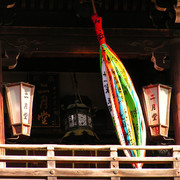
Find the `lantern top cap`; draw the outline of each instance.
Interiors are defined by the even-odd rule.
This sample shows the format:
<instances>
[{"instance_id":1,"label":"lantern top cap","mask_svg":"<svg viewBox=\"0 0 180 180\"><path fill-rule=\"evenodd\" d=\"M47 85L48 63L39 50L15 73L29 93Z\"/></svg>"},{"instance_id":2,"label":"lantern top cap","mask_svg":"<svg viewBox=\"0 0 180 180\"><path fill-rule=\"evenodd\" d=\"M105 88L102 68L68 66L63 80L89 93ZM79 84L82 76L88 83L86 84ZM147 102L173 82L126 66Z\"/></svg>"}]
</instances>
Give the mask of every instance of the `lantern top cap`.
<instances>
[{"instance_id":1,"label":"lantern top cap","mask_svg":"<svg viewBox=\"0 0 180 180\"><path fill-rule=\"evenodd\" d=\"M144 88L148 88L157 87L162 87L171 89L173 88L167 85L161 84L151 84L146 86L142 87Z\"/></svg>"},{"instance_id":2,"label":"lantern top cap","mask_svg":"<svg viewBox=\"0 0 180 180\"><path fill-rule=\"evenodd\" d=\"M68 105L67 109L78 108L88 108L85 104L81 103L76 103Z\"/></svg>"},{"instance_id":3,"label":"lantern top cap","mask_svg":"<svg viewBox=\"0 0 180 180\"><path fill-rule=\"evenodd\" d=\"M14 82L12 83L8 83L4 86L8 87L13 86L22 85L30 87L35 87L35 85L30 84L26 82Z\"/></svg>"}]
</instances>

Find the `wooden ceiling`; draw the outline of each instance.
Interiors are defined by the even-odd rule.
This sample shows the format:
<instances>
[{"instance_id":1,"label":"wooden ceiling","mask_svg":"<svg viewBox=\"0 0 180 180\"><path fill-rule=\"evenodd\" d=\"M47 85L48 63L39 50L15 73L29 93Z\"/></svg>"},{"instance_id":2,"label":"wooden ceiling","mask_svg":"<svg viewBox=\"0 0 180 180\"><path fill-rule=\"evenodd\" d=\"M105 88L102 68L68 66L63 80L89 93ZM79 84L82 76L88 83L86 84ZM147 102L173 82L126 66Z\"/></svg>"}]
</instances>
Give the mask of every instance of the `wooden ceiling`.
<instances>
[{"instance_id":1,"label":"wooden ceiling","mask_svg":"<svg viewBox=\"0 0 180 180\"><path fill-rule=\"evenodd\" d=\"M11 0L5 1L1 1L1 13L0 20L2 25L29 26L37 26L60 27L86 27L93 26L91 20L91 16L93 12L91 0ZM177 4L177 0L112 0L95 0L95 3L98 14L103 17L103 26L113 28L154 28L152 27L167 28L172 27L175 23L176 16L176 12L175 8Z\"/></svg>"}]
</instances>

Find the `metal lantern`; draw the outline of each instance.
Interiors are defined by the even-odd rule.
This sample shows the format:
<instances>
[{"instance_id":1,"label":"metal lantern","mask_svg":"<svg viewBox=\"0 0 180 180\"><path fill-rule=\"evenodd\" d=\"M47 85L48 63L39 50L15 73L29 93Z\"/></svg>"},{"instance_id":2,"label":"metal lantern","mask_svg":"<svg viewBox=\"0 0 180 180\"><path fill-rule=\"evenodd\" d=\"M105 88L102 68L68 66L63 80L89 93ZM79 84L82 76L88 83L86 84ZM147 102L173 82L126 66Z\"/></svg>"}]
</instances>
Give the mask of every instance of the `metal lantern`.
<instances>
[{"instance_id":1,"label":"metal lantern","mask_svg":"<svg viewBox=\"0 0 180 180\"><path fill-rule=\"evenodd\" d=\"M143 92L143 107L144 105L145 116L146 122L150 130L150 135L153 137L168 137L169 121L170 104L171 94L172 88L168 86L160 84L154 84L156 85L152 85L146 86L142 88Z\"/></svg>"},{"instance_id":2,"label":"metal lantern","mask_svg":"<svg viewBox=\"0 0 180 180\"><path fill-rule=\"evenodd\" d=\"M67 107L67 111L65 121L65 130L67 131L78 128L92 129L93 128L92 124L92 120L90 110L85 104L81 103L74 103L76 104L71 104Z\"/></svg>"},{"instance_id":3,"label":"metal lantern","mask_svg":"<svg viewBox=\"0 0 180 180\"><path fill-rule=\"evenodd\" d=\"M12 126L13 135L16 136L21 135L30 136L31 127L32 121L32 113L33 99L35 86L27 83L21 82L17 82L19 83L15 83L7 84L5 85L6 93L6 99L9 117L10 121L10 125Z\"/></svg>"},{"instance_id":4,"label":"metal lantern","mask_svg":"<svg viewBox=\"0 0 180 180\"><path fill-rule=\"evenodd\" d=\"M63 116L64 125L65 133L63 137L61 139L61 143L68 144L97 144L99 141L99 139L94 131L92 120L92 110L89 106L89 100L87 97L83 97L85 104L81 101L77 99L71 99L71 97L66 97L64 103L62 104L63 110L62 112Z\"/></svg>"}]
</instances>

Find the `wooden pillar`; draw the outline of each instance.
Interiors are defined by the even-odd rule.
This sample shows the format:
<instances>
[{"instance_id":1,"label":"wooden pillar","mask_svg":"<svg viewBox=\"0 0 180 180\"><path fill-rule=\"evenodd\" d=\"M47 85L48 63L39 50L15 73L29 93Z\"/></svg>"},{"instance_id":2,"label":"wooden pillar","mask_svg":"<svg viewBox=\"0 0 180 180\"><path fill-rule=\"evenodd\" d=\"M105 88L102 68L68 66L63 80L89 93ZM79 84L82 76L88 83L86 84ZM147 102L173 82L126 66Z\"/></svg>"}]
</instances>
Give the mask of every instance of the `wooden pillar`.
<instances>
[{"instance_id":1,"label":"wooden pillar","mask_svg":"<svg viewBox=\"0 0 180 180\"><path fill-rule=\"evenodd\" d=\"M50 170L49 173L51 174L49 175L53 175L48 177L47 176L47 180L57 180L57 177L53 176L55 175L56 162L54 161L49 161L47 162L47 166ZM54 157L55 153L54 151L54 147L52 146L48 146L47 149L47 157L51 158Z\"/></svg>"},{"instance_id":2,"label":"wooden pillar","mask_svg":"<svg viewBox=\"0 0 180 180\"><path fill-rule=\"evenodd\" d=\"M111 180L120 180L121 179L118 175L117 169L119 169L119 163L116 159L118 156L117 148L115 148L111 147L110 151L110 155L112 159L110 164L111 168L112 169L115 176L111 177Z\"/></svg>"},{"instance_id":3,"label":"wooden pillar","mask_svg":"<svg viewBox=\"0 0 180 180\"><path fill-rule=\"evenodd\" d=\"M4 122L4 113L3 98L3 82L2 78L3 80L2 75L2 57L1 46L1 42L0 44L0 144L5 144L5 137ZM4 148L0 148L0 155L5 155L5 152ZM5 167L5 163L1 162L0 163L0 168L1 168Z\"/></svg>"},{"instance_id":4,"label":"wooden pillar","mask_svg":"<svg viewBox=\"0 0 180 180\"><path fill-rule=\"evenodd\" d=\"M176 145L180 145L180 39L175 39L174 41L173 39L170 45L170 51L171 69L171 84L173 88L172 91L172 99L171 108L174 125L174 131L175 135Z\"/></svg>"},{"instance_id":5,"label":"wooden pillar","mask_svg":"<svg viewBox=\"0 0 180 180\"><path fill-rule=\"evenodd\" d=\"M177 177L174 177L174 180L180 180L180 160L179 162L180 158L180 151L179 147L174 147L173 150L173 158L174 156L173 167L175 169L177 169L177 172L176 170Z\"/></svg>"}]
</instances>

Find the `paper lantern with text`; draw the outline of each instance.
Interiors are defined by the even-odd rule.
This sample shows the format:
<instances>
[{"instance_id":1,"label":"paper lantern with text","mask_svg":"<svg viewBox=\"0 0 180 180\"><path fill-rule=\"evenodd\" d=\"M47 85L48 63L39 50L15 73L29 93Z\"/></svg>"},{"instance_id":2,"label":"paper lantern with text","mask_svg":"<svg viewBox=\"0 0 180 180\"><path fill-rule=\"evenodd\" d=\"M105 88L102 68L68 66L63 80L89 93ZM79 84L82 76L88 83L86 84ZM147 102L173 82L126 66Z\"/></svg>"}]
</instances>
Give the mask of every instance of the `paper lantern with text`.
<instances>
[{"instance_id":1,"label":"paper lantern with text","mask_svg":"<svg viewBox=\"0 0 180 180\"><path fill-rule=\"evenodd\" d=\"M32 121L32 113L33 99L35 86L27 83L21 82L17 82L19 83L13 83L7 84L5 85L6 93L6 99L9 117L10 121L10 125L12 126L13 135L16 136L21 135L30 136L31 127Z\"/></svg>"},{"instance_id":2,"label":"paper lantern with text","mask_svg":"<svg viewBox=\"0 0 180 180\"><path fill-rule=\"evenodd\" d=\"M156 85L149 85L142 88L143 92L143 103L145 116L146 122L150 130L150 135L153 137L168 137L169 124L170 104L171 94L172 88L166 85L158 84L154 84Z\"/></svg>"}]
</instances>

